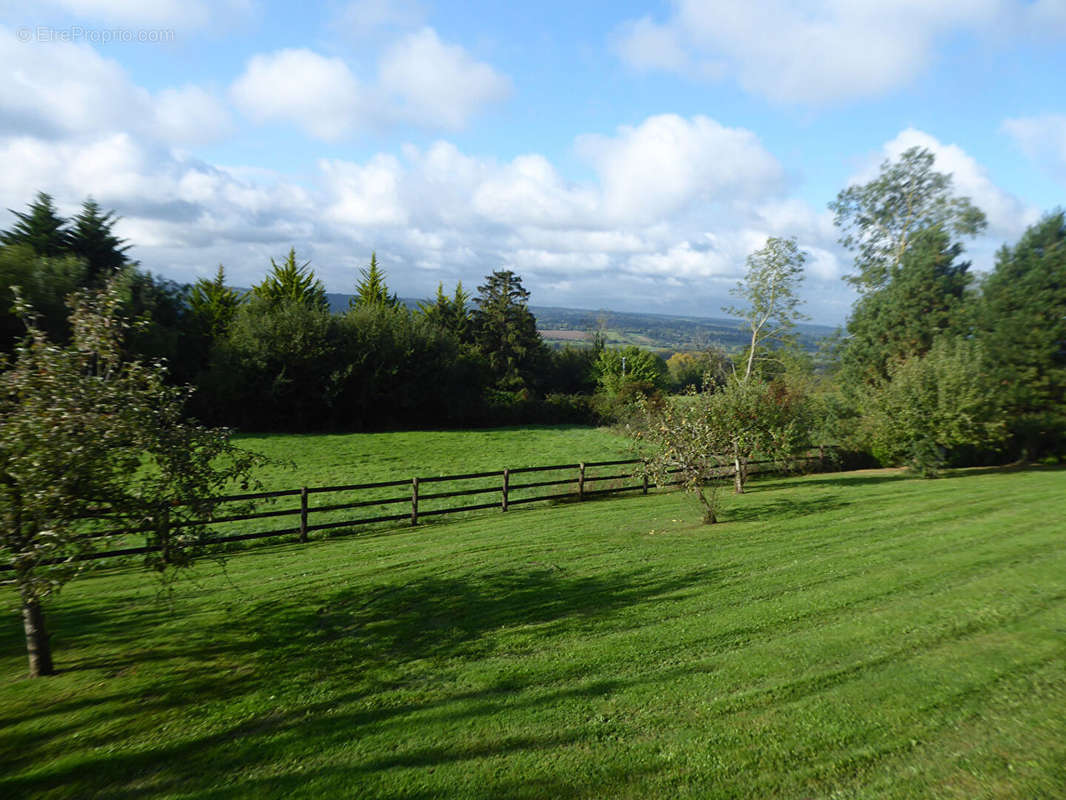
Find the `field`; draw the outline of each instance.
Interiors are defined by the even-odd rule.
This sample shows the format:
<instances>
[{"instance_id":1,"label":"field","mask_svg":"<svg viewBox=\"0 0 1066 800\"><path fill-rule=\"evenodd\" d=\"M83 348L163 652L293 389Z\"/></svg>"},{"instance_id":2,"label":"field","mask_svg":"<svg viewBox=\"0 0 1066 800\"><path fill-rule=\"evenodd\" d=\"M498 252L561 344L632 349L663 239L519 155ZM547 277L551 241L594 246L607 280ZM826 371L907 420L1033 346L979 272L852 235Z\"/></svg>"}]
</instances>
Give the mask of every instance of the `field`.
<instances>
[{"instance_id":1,"label":"field","mask_svg":"<svg viewBox=\"0 0 1066 800\"><path fill-rule=\"evenodd\" d=\"M176 589L170 604L146 575L114 569L70 585L49 609L60 676L28 681L14 593L3 589L0 640L0 797L39 797L752 798L1057 798L1066 784L1066 471L964 471L939 481L922 481L888 470L755 481L749 494L726 497L722 525L701 527L695 501L669 492L484 515L427 528L256 549L201 567Z\"/></svg>"}]
</instances>

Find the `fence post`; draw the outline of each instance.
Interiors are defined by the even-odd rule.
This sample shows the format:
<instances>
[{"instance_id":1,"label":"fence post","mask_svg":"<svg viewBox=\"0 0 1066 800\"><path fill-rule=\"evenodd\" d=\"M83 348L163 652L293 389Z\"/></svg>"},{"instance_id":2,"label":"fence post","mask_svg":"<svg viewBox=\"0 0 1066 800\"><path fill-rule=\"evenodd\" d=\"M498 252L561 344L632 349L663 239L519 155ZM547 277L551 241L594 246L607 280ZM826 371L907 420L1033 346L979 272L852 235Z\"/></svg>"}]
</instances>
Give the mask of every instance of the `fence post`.
<instances>
[{"instance_id":1,"label":"fence post","mask_svg":"<svg viewBox=\"0 0 1066 800\"><path fill-rule=\"evenodd\" d=\"M578 497L579 501L584 501L585 463L583 462L579 464L578 489Z\"/></svg>"},{"instance_id":2,"label":"fence post","mask_svg":"<svg viewBox=\"0 0 1066 800\"><path fill-rule=\"evenodd\" d=\"M300 514L299 537L299 541L303 543L307 542L308 505L308 488L306 486L301 487L300 500L301 505Z\"/></svg>"},{"instance_id":3,"label":"fence post","mask_svg":"<svg viewBox=\"0 0 1066 800\"><path fill-rule=\"evenodd\" d=\"M502 474L502 503L501 507L503 512L508 511L509 476L509 469L505 468Z\"/></svg>"},{"instance_id":4,"label":"fence post","mask_svg":"<svg viewBox=\"0 0 1066 800\"><path fill-rule=\"evenodd\" d=\"M411 525L415 527L418 523L418 490L419 482L417 476L412 479L411 521Z\"/></svg>"},{"instance_id":5,"label":"fence post","mask_svg":"<svg viewBox=\"0 0 1066 800\"><path fill-rule=\"evenodd\" d=\"M649 483L647 471L647 459L643 459L642 487L642 494L647 495L649 487Z\"/></svg>"}]
</instances>

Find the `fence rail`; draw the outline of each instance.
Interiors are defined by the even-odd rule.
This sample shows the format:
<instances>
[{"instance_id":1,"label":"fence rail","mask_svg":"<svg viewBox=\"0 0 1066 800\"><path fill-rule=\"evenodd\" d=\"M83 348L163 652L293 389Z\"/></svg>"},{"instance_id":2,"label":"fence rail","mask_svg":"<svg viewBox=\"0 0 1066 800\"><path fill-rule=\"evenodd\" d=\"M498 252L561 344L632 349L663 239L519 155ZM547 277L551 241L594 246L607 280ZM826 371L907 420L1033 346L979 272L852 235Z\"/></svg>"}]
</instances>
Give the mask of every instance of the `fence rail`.
<instances>
[{"instance_id":1,"label":"fence rail","mask_svg":"<svg viewBox=\"0 0 1066 800\"><path fill-rule=\"evenodd\" d=\"M644 464L644 459L620 459L516 468L454 475L415 477L409 479L226 495L212 500L216 510L229 504L266 500L272 503L284 498L298 498L300 505L287 508L214 515L207 519L175 520L168 525L168 530L209 525L214 531L205 541L209 547L254 540L296 536L300 542L307 542L309 533L316 532L350 530L376 524L408 521L414 527L424 518L494 509L506 512L510 507L538 502L584 499L612 494L638 491L648 494L649 482L643 470L601 472L606 468ZM120 546L106 551L85 552L74 556L74 560L91 560L145 554L162 550L164 546L147 542L141 546ZM408 494L356 499L352 497L323 505L311 505L310 498L314 495L373 492L407 486ZM299 516L298 525L268 530L248 531L234 528L234 523ZM126 545L125 537L154 533L155 527L86 531L84 539L111 538ZM338 517L339 513L365 508L394 506L401 503L409 506L404 512L352 518ZM496 498L488 502L427 508L441 501L494 494ZM452 491L422 492L423 485L442 483L462 484L491 480L491 484L462 487ZM514 483L512 477L553 471L568 473L562 477ZM767 465L775 462L757 460L747 462L748 474L758 474ZM824 448L807 453L800 461L821 463L824 459ZM529 495L528 491L563 486L573 487L568 491ZM719 477L732 476L734 467L722 465ZM1 564L0 571L11 571L12 565ZM311 524L312 514L325 521ZM194 503L178 503L173 508L190 506ZM106 511L93 517L107 518ZM58 563L67 559L57 559L48 563Z\"/></svg>"}]
</instances>

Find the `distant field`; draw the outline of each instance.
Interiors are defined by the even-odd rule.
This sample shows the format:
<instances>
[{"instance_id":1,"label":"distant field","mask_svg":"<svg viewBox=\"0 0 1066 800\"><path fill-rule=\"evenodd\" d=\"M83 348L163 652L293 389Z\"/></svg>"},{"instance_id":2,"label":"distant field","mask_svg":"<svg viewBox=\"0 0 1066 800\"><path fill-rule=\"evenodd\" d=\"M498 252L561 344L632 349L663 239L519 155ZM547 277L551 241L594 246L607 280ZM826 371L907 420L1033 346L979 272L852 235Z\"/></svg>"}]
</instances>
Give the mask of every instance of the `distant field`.
<instances>
[{"instance_id":1,"label":"distant field","mask_svg":"<svg viewBox=\"0 0 1066 800\"><path fill-rule=\"evenodd\" d=\"M383 481L435 475L454 474L585 461L633 458L630 440L606 428L559 425L466 430L339 434L245 434L235 437L239 446L267 455L275 461L258 473L267 490Z\"/></svg>"},{"instance_id":2,"label":"distant field","mask_svg":"<svg viewBox=\"0 0 1066 800\"><path fill-rule=\"evenodd\" d=\"M1061 798L1066 784L1066 470L968 471L933 482L886 470L756 482L745 496L726 495L722 525L701 527L695 501L672 493L495 514L391 534L257 549L202 568L177 587L172 611L140 573L110 572L70 585L49 608L60 676L28 681L14 593L0 589L0 794L13 798L787 798Z\"/></svg>"}]
</instances>

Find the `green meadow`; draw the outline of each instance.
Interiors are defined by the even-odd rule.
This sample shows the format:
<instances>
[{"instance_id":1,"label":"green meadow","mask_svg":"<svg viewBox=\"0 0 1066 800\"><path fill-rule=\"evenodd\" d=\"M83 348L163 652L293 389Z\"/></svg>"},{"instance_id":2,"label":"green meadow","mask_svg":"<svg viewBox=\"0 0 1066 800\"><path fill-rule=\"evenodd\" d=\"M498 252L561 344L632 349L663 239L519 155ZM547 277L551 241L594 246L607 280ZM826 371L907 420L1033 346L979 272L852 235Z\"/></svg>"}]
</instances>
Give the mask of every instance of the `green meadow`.
<instances>
[{"instance_id":1,"label":"green meadow","mask_svg":"<svg viewBox=\"0 0 1066 800\"><path fill-rule=\"evenodd\" d=\"M167 595L151 578L130 568L105 569L71 584L47 606L59 675L28 680L15 592L0 589L0 797L297 798L1063 798L1066 774L1066 471L1044 470L966 470L929 482L892 470L756 479L744 496L724 495L723 523L704 527L695 501L675 491L484 513L434 525L295 544L261 546L198 566ZM532 431L407 434L355 437L245 437L244 445L296 461L310 482L390 479L422 474L626 456L625 441L603 431ZM264 477L273 489L297 484L282 470Z\"/></svg>"}]
</instances>

